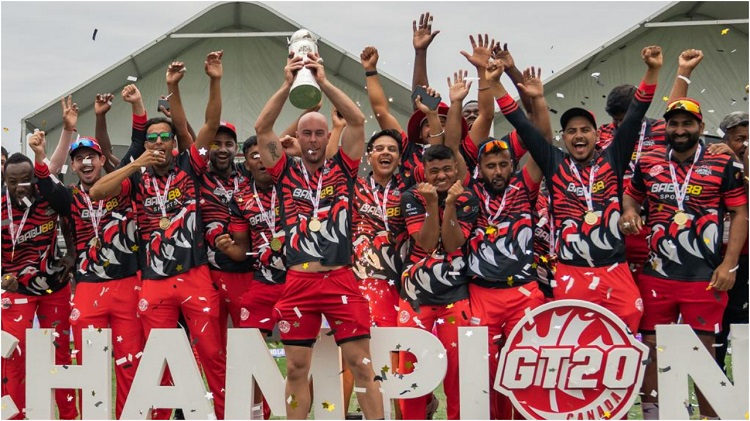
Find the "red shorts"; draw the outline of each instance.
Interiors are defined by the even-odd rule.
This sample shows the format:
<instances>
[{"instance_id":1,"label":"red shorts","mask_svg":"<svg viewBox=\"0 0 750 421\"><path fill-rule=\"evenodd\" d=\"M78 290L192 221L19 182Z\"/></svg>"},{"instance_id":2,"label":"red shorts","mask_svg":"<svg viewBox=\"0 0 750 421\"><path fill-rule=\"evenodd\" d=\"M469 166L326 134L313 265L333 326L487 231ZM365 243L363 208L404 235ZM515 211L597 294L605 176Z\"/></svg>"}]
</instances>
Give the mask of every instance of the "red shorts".
<instances>
[{"instance_id":1,"label":"red shorts","mask_svg":"<svg viewBox=\"0 0 750 421\"><path fill-rule=\"evenodd\" d=\"M369 278L359 282L359 288L362 294L369 304L371 325L378 327L396 327L399 305L399 294L394 281L389 281Z\"/></svg>"},{"instance_id":2,"label":"red shorts","mask_svg":"<svg viewBox=\"0 0 750 421\"><path fill-rule=\"evenodd\" d=\"M640 324L640 330L644 333L655 333L655 326L661 324L672 324L677 322L680 314L685 324L689 324L694 330L711 334L717 333L721 330L723 314L728 301L727 292L721 292L707 289L709 282L682 281L668 280L642 274L639 279L639 286L645 309L643 318Z\"/></svg>"},{"instance_id":3,"label":"red shorts","mask_svg":"<svg viewBox=\"0 0 750 421\"><path fill-rule=\"evenodd\" d=\"M240 299L240 318L239 327L244 328L257 328L270 336L272 333L274 324L273 315L273 309L281 297L285 288L285 284L268 284L252 279L247 290Z\"/></svg>"},{"instance_id":4,"label":"red shorts","mask_svg":"<svg viewBox=\"0 0 750 421\"><path fill-rule=\"evenodd\" d=\"M538 286L537 282L530 282L522 286L511 288L501 288L495 289L483 287L470 283L469 288L472 317L472 325L488 326L489 339L491 344L497 344L500 339L507 338L513 328L524 315L527 309L531 310L545 303L545 298Z\"/></svg>"},{"instance_id":5,"label":"red shorts","mask_svg":"<svg viewBox=\"0 0 750 421\"><path fill-rule=\"evenodd\" d=\"M331 271L318 273L289 270L283 294L274 309L274 319L278 324L281 338L284 345L312 346L319 333L323 314L330 325L337 344L352 340L370 337L369 310L368 304L358 289L357 281L350 267L344 267Z\"/></svg>"},{"instance_id":6,"label":"red shorts","mask_svg":"<svg viewBox=\"0 0 750 421\"><path fill-rule=\"evenodd\" d=\"M606 308L614 313L623 320L633 334L637 332L643 312L643 301L627 264L623 263L617 264L607 267L580 267L558 263L553 287L555 300L570 299L576 299L591 302Z\"/></svg>"}]
</instances>

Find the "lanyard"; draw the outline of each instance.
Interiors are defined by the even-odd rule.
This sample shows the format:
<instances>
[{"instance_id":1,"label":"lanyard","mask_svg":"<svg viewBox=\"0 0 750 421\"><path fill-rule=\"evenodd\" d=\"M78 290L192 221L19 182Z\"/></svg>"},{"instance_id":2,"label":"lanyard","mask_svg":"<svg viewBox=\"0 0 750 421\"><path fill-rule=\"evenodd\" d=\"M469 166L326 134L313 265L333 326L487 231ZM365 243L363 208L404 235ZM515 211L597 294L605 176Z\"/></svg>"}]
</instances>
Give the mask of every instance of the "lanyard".
<instances>
[{"instance_id":1,"label":"lanyard","mask_svg":"<svg viewBox=\"0 0 750 421\"><path fill-rule=\"evenodd\" d=\"M168 178L166 183L165 188L163 195L160 193L156 179L156 177L152 177L152 185L154 189L156 196L157 202L162 214L162 217L166 217L166 201L169 190L170 185L173 178L175 174L171 174Z\"/></svg>"},{"instance_id":2,"label":"lanyard","mask_svg":"<svg viewBox=\"0 0 750 421\"><path fill-rule=\"evenodd\" d=\"M11 261L14 261L14 256L15 248L22 233L22 231L32 206L28 206L24 213L16 231L16 227L13 221L13 214L12 207L11 198L7 189L6 190L6 202L8 214L10 221L9 227L10 231L12 246L12 252Z\"/></svg>"},{"instance_id":3,"label":"lanyard","mask_svg":"<svg viewBox=\"0 0 750 421\"><path fill-rule=\"evenodd\" d=\"M630 162L631 173L635 170L635 165L639 162L642 151L643 143L645 136L647 125L646 121L644 119L642 126L639 139L637 148L635 161Z\"/></svg>"},{"instance_id":4,"label":"lanyard","mask_svg":"<svg viewBox=\"0 0 750 421\"><path fill-rule=\"evenodd\" d=\"M319 207L321 191L322 191L323 174L320 175L317 186L317 191L315 196L313 199L312 193L312 189L310 183L309 175L304 164L305 163L300 163L302 170L307 186L308 190L310 193L310 199L314 207L313 212L313 218L317 220L317 216ZM326 160L323 165L324 169L326 164L327 160Z\"/></svg>"},{"instance_id":5,"label":"lanyard","mask_svg":"<svg viewBox=\"0 0 750 421\"><path fill-rule=\"evenodd\" d=\"M694 165L698 160L702 150L702 146L699 145L694 157L693 162L685 177L685 179L681 187L678 185L676 171L671 160L673 150L670 150L668 157L671 177L675 192L675 198L677 202L679 211L684 211L684 201Z\"/></svg>"},{"instance_id":6,"label":"lanyard","mask_svg":"<svg viewBox=\"0 0 750 421\"><path fill-rule=\"evenodd\" d=\"M275 225L276 220L275 213L276 192L275 185L272 189L271 201L270 208L270 212L272 212L272 216L268 216L264 208L257 192L256 185L255 181L253 181L253 187L254 197L259 208L261 216L261 218L267 225L270 228L272 236L276 234Z\"/></svg>"},{"instance_id":7,"label":"lanyard","mask_svg":"<svg viewBox=\"0 0 750 421\"><path fill-rule=\"evenodd\" d=\"M570 166L572 171L578 180L581 184L586 202L587 204L588 212L593 212L592 191L595 178L597 173L599 169L599 165L595 165L592 169L589 176L589 186L584 185L583 181L577 168L575 163L571 162Z\"/></svg>"},{"instance_id":8,"label":"lanyard","mask_svg":"<svg viewBox=\"0 0 750 421\"><path fill-rule=\"evenodd\" d=\"M482 188L485 196L484 203L487 214L488 225L494 225L497 220L504 209L506 205L506 199L509 188L518 189L518 187L510 185L506 187L506 188L503 194L501 202L497 210L493 216L490 209L490 195L487 191L483 185Z\"/></svg>"},{"instance_id":9,"label":"lanyard","mask_svg":"<svg viewBox=\"0 0 750 421\"><path fill-rule=\"evenodd\" d=\"M375 180L371 176L370 181L371 191L373 195L376 205L381 212L385 227L386 232L390 232L389 227L387 213L387 207L388 195L391 185L392 179L388 182L385 188L382 206L380 200L378 194L379 189L376 188L376 184Z\"/></svg>"},{"instance_id":10,"label":"lanyard","mask_svg":"<svg viewBox=\"0 0 750 421\"><path fill-rule=\"evenodd\" d=\"M239 188L238 182L238 178L235 176L233 179L234 188L231 195L229 192L223 185L220 181L218 177L214 177L215 180L222 193L229 203L233 197L235 197L238 192Z\"/></svg>"},{"instance_id":11,"label":"lanyard","mask_svg":"<svg viewBox=\"0 0 750 421\"><path fill-rule=\"evenodd\" d=\"M103 205L103 200L98 200L98 210L95 212L90 198L83 188L83 185L81 185L79 190L83 195L83 197L88 209L95 236L95 238L99 239L98 230L99 224L101 220L102 215L101 213Z\"/></svg>"}]
</instances>

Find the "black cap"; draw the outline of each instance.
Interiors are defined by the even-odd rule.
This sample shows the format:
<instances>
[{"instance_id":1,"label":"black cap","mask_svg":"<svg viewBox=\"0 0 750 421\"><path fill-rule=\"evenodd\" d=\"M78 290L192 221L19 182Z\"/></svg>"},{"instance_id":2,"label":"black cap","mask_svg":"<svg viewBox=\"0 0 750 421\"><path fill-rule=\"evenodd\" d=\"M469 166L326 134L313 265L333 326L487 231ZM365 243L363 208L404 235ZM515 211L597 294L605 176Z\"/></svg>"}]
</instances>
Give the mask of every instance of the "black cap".
<instances>
[{"instance_id":1,"label":"black cap","mask_svg":"<svg viewBox=\"0 0 750 421\"><path fill-rule=\"evenodd\" d=\"M560 119L561 126L564 131L570 120L575 117L583 117L590 121L594 128L596 129L597 127L594 114L589 111L582 108L575 108L571 108L564 112Z\"/></svg>"}]
</instances>

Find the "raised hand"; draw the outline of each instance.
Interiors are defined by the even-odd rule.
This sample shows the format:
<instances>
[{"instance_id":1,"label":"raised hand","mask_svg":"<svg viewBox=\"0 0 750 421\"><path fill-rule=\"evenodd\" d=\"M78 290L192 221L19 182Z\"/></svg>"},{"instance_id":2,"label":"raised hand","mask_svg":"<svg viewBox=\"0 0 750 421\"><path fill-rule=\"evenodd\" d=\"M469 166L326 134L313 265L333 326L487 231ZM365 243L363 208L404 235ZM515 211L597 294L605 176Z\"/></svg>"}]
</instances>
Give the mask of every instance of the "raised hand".
<instances>
[{"instance_id":1,"label":"raised hand","mask_svg":"<svg viewBox=\"0 0 750 421\"><path fill-rule=\"evenodd\" d=\"M286 135L279 139L279 140L285 153L289 156L293 156L302 157L302 152L301 147L297 138L289 135Z\"/></svg>"},{"instance_id":2,"label":"raised hand","mask_svg":"<svg viewBox=\"0 0 750 421\"><path fill-rule=\"evenodd\" d=\"M63 97L61 103L63 111L63 124L64 130L69 131L75 131L77 126L77 122L79 109L77 103L73 103L71 94L67 98Z\"/></svg>"},{"instance_id":3,"label":"raised hand","mask_svg":"<svg viewBox=\"0 0 750 421\"><path fill-rule=\"evenodd\" d=\"M415 103L418 110L422 111L425 114L433 113L437 113L437 109L433 110L426 105L422 103L422 99L419 94L415 99ZM440 97L440 94L430 87L423 86L426 90L428 95L435 97Z\"/></svg>"},{"instance_id":4,"label":"raised hand","mask_svg":"<svg viewBox=\"0 0 750 421\"><path fill-rule=\"evenodd\" d=\"M478 34L476 43L472 35L469 36L470 42L473 49L471 56L466 50L460 52L469 62L477 68L482 69L486 68L489 60L495 47L495 43L494 39L490 42L487 34L484 34L484 39L481 34Z\"/></svg>"},{"instance_id":5,"label":"raised hand","mask_svg":"<svg viewBox=\"0 0 750 421\"><path fill-rule=\"evenodd\" d=\"M223 74L222 59L223 55L223 51L218 51L209 53L204 64L206 74L212 79L220 79Z\"/></svg>"},{"instance_id":6,"label":"raised hand","mask_svg":"<svg viewBox=\"0 0 750 421\"><path fill-rule=\"evenodd\" d=\"M454 73L453 82L452 84L449 76L447 79L449 90L449 96L451 103L456 102L462 102L467 96L472 83L471 80L467 82L465 78L467 77L468 71L464 70L464 71L459 70L459 71Z\"/></svg>"},{"instance_id":7,"label":"raised hand","mask_svg":"<svg viewBox=\"0 0 750 421\"><path fill-rule=\"evenodd\" d=\"M171 109L168 109L163 106L159 106L159 111L163 114L168 118L171 118ZM159 99L166 100L168 99L167 96L161 95Z\"/></svg>"},{"instance_id":8,"label":"raised hand","mask_svg":"<svg viewBox=\"0 0 750 421\"><path fill-rule=\"evenodd\" d=\"M378 49L372 46L367 46L360 55L361 63L366 71L375 71L377 67L377 63L379 58Z\"/></svg>"},{"instance_id":9,"label":"raised hand","mask_svg":"<svg viewBox=\"0 0 750 421\"><path fill-rule=\"evenodd\" d=\"M449 189L447 193L446 202L446 206L450 206L454 205L458 197L463 193L464 189L461 181L457 180Z\"/></svg>"},{"instance_id":10,"label":"raised hand","mask_svg":"<svg viewBox=\"0 0 750 421\"><path fill-rule=\"evenodd\" d=\"M499 82L500 78L505 70L505 67L502 61L498 60L491 60L488 65L488 66L485 70L485 77L488 81L492 81Z\"/></svg>"},{"instance_id":11,"label":"raised hand","mask_svg":"<svg viewBox=\"0 0 750 421\"><path fill-rule=\"evenodd\" d=\"M94 109L96 115L103 115L107 113L111 108L111 104L114 98L114 95L110 93L104 94L97 94L95 98Z\"/></svg>"},{"instance_id":12,"label":"raised hand","mask_svg":"<svg viewBox=\"0 0 750 421\"><path fill-rule=\"evenodd\" d=\"M134 104L142 100L141 94L137 87L133 83L124 87L121 93L123 100L131 104Z\"/></svg>"},{"instance_id":13,"label":"raised hand","mask_svg":"<svg viewBox=\"0 0 750 421\"><path fill-rule=\"evenodd\" d=\"M514 59L508 49L508 45L506 42L501 48L499 43L496 43L492 51L492 57L495 61L499 61L505 69L511 69L515 67Z\"/></svg>"},{"instance_id":14,"label":"raised hand","mask_svg":"<svg viewBox=\"0 0 750 421\"><path fill-rule=\"evenodd\" d=\"M689 49L682 52L679 57L678 62L679 68L691 71L694 70L703 58L703 54L702 50L693 49Z\"/></svg>"},{"instance_id":15,"label":"raised hand","mask_svg":"<svg viewBox=\"0 0 750 421\"><path fill-rule=\"evenodd\" d=\"M543 84L541 78L541 67L537 71L533 66L524 70L523 75L523 83L518 84L519 89L530 98L536 98L544 96Z\"/></svg>"},{"instance_id":16,"label":"raised hand","mask_svg":"<svg viewBox=\"0 0 750 421\"><path fill-rule=\"evenodd\" d=\"M436 35L440 33L440 30L432 31L433 16L428 12L425 13L420 15L419 24L418 26L416 20L413 21L413 45L415 50L426 50L434 39Z\"/></svg>"},{"instance_id":17,"label":"raised hand","mask_svg":"<svg viewBox=\"0 0 750 421\"><path fill-rule=\"evenodd\" d=\"M339 128L343 128L346 124L346 120L342 117L339 114L335 107L332 107L331 114L331 119L333 127Z\"/></svg>"},{"instance_id":18,"label":"raised hand","mask_svg":"<svg viewBox=\"0 0 750 421\"><path fill-rule=\"evenodd\" d=\"M437 204L438 198L437 188L431 184L426 182L422 182L418 184L417 193L422 196L427 204Z\"/></svg>"},{"instance_id":19,"label":"raised hand","mask_svg":"<svg viewBox=\"0 0 750 421\"><path fill-rule=\"evenodd\" d=\"M298 71L304 67L304 62L302 57L298 56L293 56L288 58L287 64L284 68L285 82L291 85Z\"/></svg>"},{"instance_id":20,"label":"raised hand","mask_svg":"<svg viewBox=\"0 0 750 421\"><path fill-rule=\"evenodd\" d=\"M28 144L31 149L35 154L40 156L45 154L45 149L46 141L45 132L41 131L35 130L33 134L28 138Z\"/></svg>"},{"instance_id":21,"label":"raised hand","mask_svg":"<svg viewBox=\"0 0 750 421\"><path fill-rule=\"evenodd\" d=\"M181 80L185 73L186 68L183 62L177 61L173 61L168 67L166 75L166 82L169 86L169 84L177 84Z\"/></svg>"},{"instance_id":22,"label":"raised hand","mask_svg":"<svg viewBox=\"0 0 750 421\"><path fill-rule=\"evenodd\" d=\"M661 69L663 62L663 58L661 48L660 46L650 46L644 48L641 53L642 58L649 68L650 69Z\"/></svg>"},{"instance_id":23,"label":"raised hand","mask_svg":"<svg viewBox=\"0 0 750 421\"><path fill-rule=\"evenodd\" d=\"M321 86L326 79L325 70L323 64L323 59L316 53L309 52L305 61L304 67L308 68L312 73L314 77L316 82Z\"/></svg>"}]
</instances>

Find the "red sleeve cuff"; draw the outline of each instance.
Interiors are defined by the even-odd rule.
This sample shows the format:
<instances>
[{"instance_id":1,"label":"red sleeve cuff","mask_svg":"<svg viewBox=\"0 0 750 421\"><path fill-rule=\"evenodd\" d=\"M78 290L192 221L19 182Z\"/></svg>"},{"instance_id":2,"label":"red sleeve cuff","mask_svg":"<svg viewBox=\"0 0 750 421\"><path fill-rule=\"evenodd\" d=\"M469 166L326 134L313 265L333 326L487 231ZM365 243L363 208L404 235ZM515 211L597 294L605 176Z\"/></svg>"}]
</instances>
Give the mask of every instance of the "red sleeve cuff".
<instances>
[{"instance_id":1,"label":"red sleeve cuff","mask_svg":"<svg viewBox=\"0 0 750 421\"><path fill-rule=\"evenodd\" d=\"M243 232L248 231L250 225L246 222L236 221L232 221L229 226L229 230L232 232Z\"/></svg>"},{"instance_id":2,"label":"red sleeve cuff","mask_svg":"<svg viewBox=\"0 0 750 421\"><path fill-rule=\"evenodd\" d=\"M639 101L644 102L650 102L653 98L657 86L656 84L650 85L646 84L642 81L636 93L636 97Z\"/></svg>"},{"instance_id":3,"label":"red sleeve cuff","mask_svg":"<svg viewBox=\"0 0 750 421\"><path fill-rule=\"evenodd\" d=\"M48 166L43 162L42 163L36 162L35 161L34 171L35 175L39 178L45 178L49 177L50 173Z\"/></svg>"},{"instance_id":4,"label":"red sleeve cuff","mask_svg":"<svg viewBox=\"0 0 750 421\"><path fill-rule=\"evenodd\" d=\"M143 115L139 115L133 114L132 117L132 121L133 127L140 130L144 130L145 129L145 125L148 119L147 117L147 113L143 112L145 113Z\"/></svg>"},{"instance_id":5,"label":"red sleeve cuff","mask_svg":"<svg viewBox=\"0 0 750 421\"><path fill-rule=\"evenodd\" d=\"M497 103L501 110L504 115L510 114L515 111L518 107L517 103L513 99L507 92L503 97L497 99Z\"/></svg>"},{"instance_id":6,"label":"red sleeve cuff","mask_svg":"<svg viewBox=\"0 0 750 421\"><path fill-rule=\"evenodd\" d=\"M744 187L739 187L734 190L724 193L724 202L727 207L739 207L748 204L748 200L745 195L745 191Z\"/></svg>"},{"instance_id":7,"label":"red sleeve cuff","mask_svg":"<svg viewBox=\"0 0 750 421\"><path fill-rule=\"evenodd\" d=\"M409 235L412 235L420 231L423 225L423 221L419 221L421 222L416 222L407 224L407 229L409 233Z\"/></svg>"}]
</instances>

